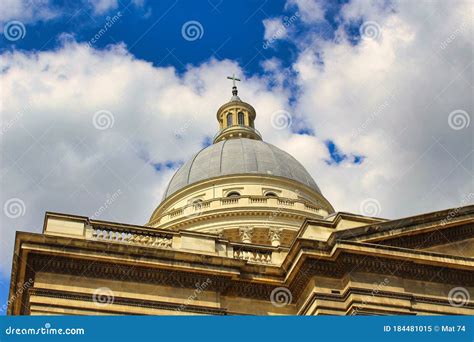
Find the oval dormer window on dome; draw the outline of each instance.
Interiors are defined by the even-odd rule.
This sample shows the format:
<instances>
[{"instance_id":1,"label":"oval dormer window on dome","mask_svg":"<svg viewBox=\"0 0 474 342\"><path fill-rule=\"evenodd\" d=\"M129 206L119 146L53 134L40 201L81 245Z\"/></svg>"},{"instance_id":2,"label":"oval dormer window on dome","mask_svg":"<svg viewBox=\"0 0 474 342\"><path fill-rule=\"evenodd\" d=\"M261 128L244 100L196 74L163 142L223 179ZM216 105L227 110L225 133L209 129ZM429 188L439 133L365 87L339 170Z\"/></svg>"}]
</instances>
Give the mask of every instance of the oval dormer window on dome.
<instances>
[{"instance_id":1,"label":"oval dormer window on dome","mask_svg":"<svg viewBox=\"0 0 474 342\"><path fill-rule=\"evenodd\" d=\"M276 194L273 192L266 192L265 195L267 197L278 197L277 194Z\"/></svg>"},{"instance_id":2,"label":"oval dormer window on dome","mask_svg":"<svg viewBox=\"0 0 474 342\"><path fill-rule=\"evenodd\" d=\"M233 192L228 193L226 197L240 197L240 193L236 191L231 191Z\"/></svg>"},{"instance_id":3,"label":"oval dormer window on dome","mask_svg":"<svg viewBox=\"0 0 474 342\"><path fill-rule=\"evenodd\" d=\"M239 112L238 115L238 123L240 126L244 126L245 124L244 114L243 112Z\"/></svg>"}]
</instances>

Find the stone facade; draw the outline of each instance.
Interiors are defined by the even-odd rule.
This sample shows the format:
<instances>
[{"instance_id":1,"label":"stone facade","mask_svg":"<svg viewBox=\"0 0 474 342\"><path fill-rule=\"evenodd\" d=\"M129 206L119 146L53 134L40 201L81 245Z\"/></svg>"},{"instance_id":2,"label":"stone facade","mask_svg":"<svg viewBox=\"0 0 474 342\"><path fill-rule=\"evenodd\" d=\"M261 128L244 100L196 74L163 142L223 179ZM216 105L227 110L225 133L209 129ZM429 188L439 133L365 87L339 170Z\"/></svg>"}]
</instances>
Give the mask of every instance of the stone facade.
<instances>
[{"instance_id":1,"label":"stone facade","mask_svg":"<svg viewBox=\"0 0 474 342\"><path fill-rule=\"evenodd\" d=\"M16 315L34 314L139 314L170 315L193 314L314 315L325 314L342 315L365 314L474 314L474 303L469 297L474 291L474 205L457 209L457 215L446 224L443 220L453 211L447 210L394 221L368 222L363 216L341 213L319 220L306 220L290 246L257 245L230 241L217 234L188 231L174 231L91 220L85 217L46 213L43 235L18 232L16 240L8 313Z\"/></svg>"}]
</instances>

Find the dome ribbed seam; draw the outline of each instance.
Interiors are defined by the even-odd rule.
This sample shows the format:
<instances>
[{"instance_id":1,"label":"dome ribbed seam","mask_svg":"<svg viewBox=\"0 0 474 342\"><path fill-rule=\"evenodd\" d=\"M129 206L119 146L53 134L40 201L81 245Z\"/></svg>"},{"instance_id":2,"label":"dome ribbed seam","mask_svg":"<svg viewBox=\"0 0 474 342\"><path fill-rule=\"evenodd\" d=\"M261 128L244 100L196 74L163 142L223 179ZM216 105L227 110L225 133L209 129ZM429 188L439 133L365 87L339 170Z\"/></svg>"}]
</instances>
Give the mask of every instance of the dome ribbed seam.
<instances>
[{"instance_id":1,"label":"dome ribbed seam","mask_svg":"<svg viewBox=\"0 0 474 342\"><path fill-rule=\"evenodd\" d=\"M193 167L194 162L198 156L205 148L204 148L200 150L193 158L190 165L188 172L187 179L186 183L189 184L190 174Z\"/></svg>"},{"instance_id":2,"label":"dome ribbed seam","mask_svg":"<svg viewBox=\"0 0 474 342\"><path fill-rule=\"evenodd\" d=\"M222 146L220 153L219 168L219 173L222 174L222 162L223 158L222 158L224 147L226 143L229 140L224 140Z\"/></svg>"},{"instance_id":3,"label":"dome ribbed seam","mask_svg":"<svg viewBox=\"0 0 474 342\"><path fill-rule=\"evenodd\" d=\"M277 167L277 171L280 173L275 176L278 176L283 175L282 171L281 173L281 168L280 164L277 160L275 156L275 153L272 148L268 143L264 142L267 147L271 152L272 158L274 162L274 163ZM292 177L293 175L290 169L290 173Z\"/></svg>"},{"instance_id":4,"label":"dome ribbed seam","mask_svg":"<svg viewBox=\"0 0 474 342\"><path fill-rule=\"evenodd\" d=\"M245 164L245 160L244 156L245 156L243 144L243 142L241 138L239 138L240 143L241 147L242 157L242 164L244 167L244 171L247 172L248 172L248 171Z\"/></svg>"}]
</instances>

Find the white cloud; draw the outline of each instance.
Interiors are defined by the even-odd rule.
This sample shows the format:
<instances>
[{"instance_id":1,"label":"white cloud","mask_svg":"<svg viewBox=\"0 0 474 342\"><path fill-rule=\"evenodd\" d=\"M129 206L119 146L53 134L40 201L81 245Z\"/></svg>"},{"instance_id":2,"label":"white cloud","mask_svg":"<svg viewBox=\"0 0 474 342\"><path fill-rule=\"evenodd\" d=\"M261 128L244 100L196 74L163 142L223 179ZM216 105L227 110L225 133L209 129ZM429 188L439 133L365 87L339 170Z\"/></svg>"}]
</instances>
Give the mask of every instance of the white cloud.
<instances>
[{"instance_id":1,"label":"white cloud","mask_svg":"<svg viewBox=\"0 0 474 342\"><path fill-rule=\"evenodd\" d=\"M381 216L398 217L456 206L473 188L472 128L453 130L448 123L449 113L457 109L465 110L472 118L473 113L472 86L472 22L469 16L469 1L448 4L439 2L421 5L405 2L394 4L394 8L383 7L368 1L355 1L344 6L342 17L343 22L372 21L379 25L380 31L376 39L362 39L356 47L348 40L344 30L340 29L334 41L322 41L319 37L308 34L312 39L300 38L297 42L301 50L297 62L292 66L299 72L297 80L300 91L295 110L306 115L313 124L319 140L332 139L346 154L360 154L366 157L363 163L357 166L347 162L337 166L312 165L308 168L323 185L322 189L338 210L357 211L359 203L369 197L378 199L382 207Z\"/></svg>"},{"instance_id":2,"label":"white cloud","mask_svg":"<svg viewBox=\"0 0 474 342\"><path fill-rule=\"evenodd\" d=\"M45 21L53 19L59 16L60 12L56 9L55 9L50 0L3 0L0 9L0 22L2 24L11 20L18 20L27 23L39 21Z\"/></svg>"},{"instance_id":3,"label":"white cloud","mask_svg":"<svg viewBox=\"0 0 474 342\"><path fill-rule=\"evenodd\" d=\"M324 20L325 10L322 1L316 0L288 0L285 7L288 9L296 7L304 22L308 24L313 24Z\"/></svg>"},{"instance_id":4,"label":"white cloud","mask_svg":"<svg viewBox=\"0 0 474 342\"><path fill-rule=\"evenodd\" d=\"M3 27L8 22L13 20L22 22L24 24L32 24L43 21L43 22L65 17L69 19L74 16L83 11L89 12L93 15L103 15L118 8L119 2L116 0L81 0L67 5L78 8L71 13L70 10L65 10L65 7L51 0L2 0L2 5L0 8L0 25ZM143 8L146 0L132 0L131 4L137 8Z\"/></svg>"},{"instance_id":5,"label":"white cloud","mask_svg":"<svg viewBox=\"0 0 474 342\"><path fill-rule=\"evenodd\" d=\"M263 20L263 22L265 30L264 35L264 39L267 40L274 39L272 40L282 39L286 37L287 35L287 30L285 26L283 26L282 19L280 18L270 18L272 19L267 19Z\"/></svg>"},{"instance_id":6,"label":"white cloud","mask_svg":"<svg viewBox=\"0 0 474 342\"><path fill-rule=\"evenodd\" d=\"M118 8L118 1L116 0L88 0L93 9L94 14L102 14L114 9Z\"/></svg>"},{"instance_id":7,"label":"white cloud","mask_svg":"<svg viewBox=\"0 0 474 342\"><path fill-rule=\"evenodd\" d=\"M295 12L293 15L266 19L263 20L264 30L264 42L263 46L265 50L278 40L288 38L289 34L295 31L295 25L297 25L301 19L299 12Z\"/></svg>"}]
</instances>

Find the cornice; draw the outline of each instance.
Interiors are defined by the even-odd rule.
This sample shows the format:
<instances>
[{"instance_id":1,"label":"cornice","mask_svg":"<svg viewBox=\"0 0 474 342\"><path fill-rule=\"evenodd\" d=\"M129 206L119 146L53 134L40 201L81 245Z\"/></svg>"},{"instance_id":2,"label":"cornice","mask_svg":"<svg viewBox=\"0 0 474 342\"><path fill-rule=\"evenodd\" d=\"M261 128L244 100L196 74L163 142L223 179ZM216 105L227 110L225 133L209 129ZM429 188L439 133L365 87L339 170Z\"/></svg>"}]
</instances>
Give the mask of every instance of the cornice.
<instances>
[{"instance_id":1,"label":"cornice","mask_svg":"<svg viewBox=\"0 0 474 342\"><path fill-rule=\"evenodd\" d=\"M220 106L216 113L216 118L219 119L219 115L224 111L230 108L232 108L245 107L251 114L251 118L254 119L256 118L256 112L255 108L251 105L245 102L241 101L230 101Z\"/></svg>"},{"instance_id":2,"label":"cornice","mask_svg":"<svg viewBox=\"0 0 474 342\"><path fill-rule=\"evenodd\" d=\"M439 258L438 264L425 262L421 258L406 259L402 255L398 256L364 254L362 250L352 251L338 245L330 255L312 255L303 249L300 259L294 262L299 262L299 267L288 269L280 268L282 277L266 277L265 274L270 268L264 265L251 267L245 271L218 274L214 273L207 263L219 264L221 260L229 258L210 257L205 259L207 271L194 267L192 261L187 268L158 268L131 260L129 252L122 261L127 263L120 263L115 260L85 259L77 255L53 256L30 251L28 255L28 264L34 273L40 271L84 276L86 277L136 281L171 286L181 286L189 288L193 288L197 282L201 282L212 279L212 290L225 295L233 295L263 300L268 300L271 292L275 287L284 286L290 289L296 302L312 276L330 277L339 279L355 270L362 272L370 272L426 281L460 284L468 286L474 286L474 274L471 270L451 268L450 263L440 261L445 256L435 253L421 253L435 256ZM450 258L467 260L474 265L474 258ZM234 260L235 264L239 264L243 266L245 262L238 260ZM402 250L399 248L384 246L384 248ZM293 273L293 277L288 276L288 272ZM350 242L353 244L362 245L358 243Z\"/></svg>"},{"instance_id":3,"label":"cornice","mask_svg":"<svg viewBox=\"0 0 474 342\"><path fill-rule=\"evenodd\" d=\"M319 216L316 214L312 214L308 212L287 208L283 208L267 207L267 208L247 206L248 207L230 208L220 208L204 212L198 216L178 218L176 221L170 221L165 224L161 225L161 229L168 230L178 230L192 225L199 222L207 222L210 220L215 220L232 217L247 217L256 216L289 218L304 221L309 215ZM262 225L270 225L269 220L262 221ZM295 231L299 230L299 226L294 228ZM236 228L231 226L228 228Z\"/></svg>"},{"instance_id":4,"label":"cornice","mask_svg":"<svg viewBox=\"0 0 474 342\"><path fill-rule=\"evenodd\" d=\"M425 226L435 225L439 228L443 229L448 226L454 226L459 225L459 221L463 221L466 223L474 223L474 205L458 208L453 208L435 212L413 216L405 218L376 223L347 230L338 231L336 234L336 239L352 240L356 241L373 239L379 241L385 239L390 239L394 237L393 232L398 229L403 230L399 232L400 235L405 234L409 231L413 233L418 229L422 228ZM447 223L444 222L447 217L456 210L457 215Z\"/></svg>"},{"instance_id":5,"label":"cornice","mask_svg":"<svg viewBox=\"0 0 474 342\"><path fill-rule=\"evenodd\" d=\"M352 287L345 289L344 293L313 293L311 297L299 308L298 314L304 314L313 304L317 300L323 300L333 302L346 303L346 311L351 307L357 307L360 305L356 302L352 302L351 298L355 295L365 296L374 298L379 297L385 299L387 298L403 300L412 303L421 303L446 306L452 308L448 298L444 298L415 295L410 293L396 292L385 290L377 290L376 292L371 288L365 288ZM388 305L384 300L384 306L389 306L389 310L397 311L398 308L400 314L408 314L403 310L407 308L404 306L392 304ZM474 304L466 303L462 308L474 310ZM325 308L323 305L318 305L318 309ZM360 312L363 311L363 307L356 311Z\"/></svg>"},{"instance_id":6,"label":"cornice","mask_svg":"<svg viewBox=\"0 0 474 342\"><path fill-rule=\"evenodd\" d=\"M398 235L374 242L374 243L383 245L416 249L421 249L441 245L453 243L474 237L474 223L469 223L462 225L455 225L441 230L439 229L431 229L415 234L398 236Z\"/></svg>"},{"instance_id":7,"label":"cornice","mask_svg":"<svg viewBox=\"0 0 474 342\"><path fill-rule=\"evenodd\" d=\"M172 303L149 300L150 299L144 300L133 298L127 298L114 296L113 301L114 304L144 308L168 310L173 311L179 311L182 305L178 303L174 304ZM29 295L33 296L80 301L84 301L94 303L93 294L90 295L81 293L47 289L40 289L34 288L29 290ZM227 315L227 309L198 306L189 304L185 304L186 312L210 315ZM101 305L101 312L112 314L117 314L117 311L107 310L107 306ZM127 311L127 315L133 314ZM81 308L81 310L88 310L85 308Z\"/></svg>"}]
</instances>

